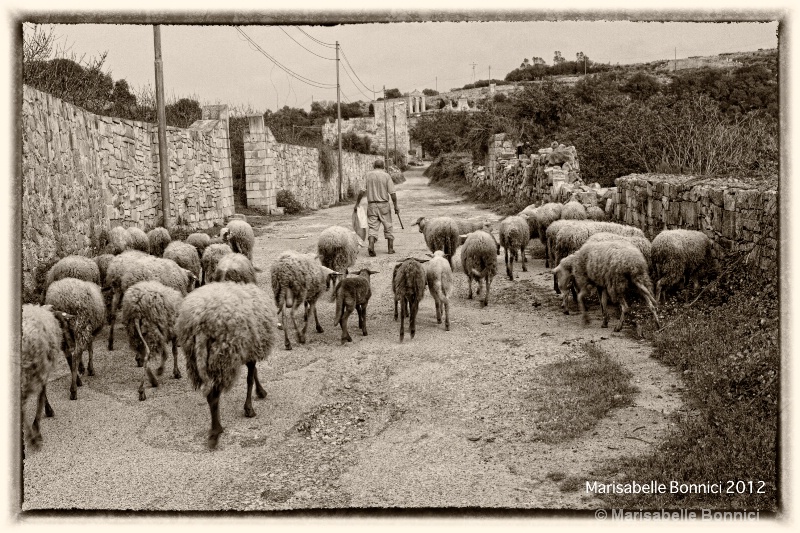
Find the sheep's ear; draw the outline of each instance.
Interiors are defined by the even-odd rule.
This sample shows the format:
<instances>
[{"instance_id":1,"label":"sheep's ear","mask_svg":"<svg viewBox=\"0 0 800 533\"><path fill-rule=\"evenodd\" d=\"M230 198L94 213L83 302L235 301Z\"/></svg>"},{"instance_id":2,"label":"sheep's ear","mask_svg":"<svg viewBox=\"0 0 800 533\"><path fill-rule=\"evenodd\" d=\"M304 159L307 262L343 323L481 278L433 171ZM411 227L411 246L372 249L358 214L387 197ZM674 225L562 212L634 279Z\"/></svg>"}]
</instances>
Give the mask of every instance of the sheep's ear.
<instances>
[{"instance_id":1,"label":"sheep's ear","mask_svg":"<svg viewBox=\"0 0 800 533\"><path fill-rule=\"evenodd\" d=\"M425 254L425 255L432 258L434 257L434 254L428 253Z\"/></svg>"},{"instance_id":2,"label":"sheep's ear","mask_svg":"<svg viewBox=\"0 0 800 533\"><path fill-rule=\"evenodd\" d=\"M379 273L379 271L368 270L368 272L371 276L372 275Z\"/></svg>"}]
</instances>

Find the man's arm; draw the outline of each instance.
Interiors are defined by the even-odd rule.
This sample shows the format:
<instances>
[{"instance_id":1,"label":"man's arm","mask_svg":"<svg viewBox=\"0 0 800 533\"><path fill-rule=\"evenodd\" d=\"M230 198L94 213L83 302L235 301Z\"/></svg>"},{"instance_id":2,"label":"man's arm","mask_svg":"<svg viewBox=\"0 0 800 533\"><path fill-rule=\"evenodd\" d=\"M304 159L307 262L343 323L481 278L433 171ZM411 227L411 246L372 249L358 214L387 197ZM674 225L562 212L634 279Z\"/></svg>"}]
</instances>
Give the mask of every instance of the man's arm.
<instances>
[{"instance_id":1,"label":"man's arm","mask_svg":"<svg viewBox=\"0 0 800 533\"><path fill-rule=\"evenodd\" d=\"M358 194L356 200L354 208L354 211L357 211L359 205L361 201L365 194L365 190L360 190Z\"/></svg>"},{"instance_id":2,"label":"man's arm","mask_svg":"<svg viewBox=\"0 0 800 533\"><path fill-rule=\"evenodd\" d=\"M394 207L395 213L399 215L399 210L397 200L396 193L391 193L390 196L394 205Z\"/></svg>"}]
</instances>

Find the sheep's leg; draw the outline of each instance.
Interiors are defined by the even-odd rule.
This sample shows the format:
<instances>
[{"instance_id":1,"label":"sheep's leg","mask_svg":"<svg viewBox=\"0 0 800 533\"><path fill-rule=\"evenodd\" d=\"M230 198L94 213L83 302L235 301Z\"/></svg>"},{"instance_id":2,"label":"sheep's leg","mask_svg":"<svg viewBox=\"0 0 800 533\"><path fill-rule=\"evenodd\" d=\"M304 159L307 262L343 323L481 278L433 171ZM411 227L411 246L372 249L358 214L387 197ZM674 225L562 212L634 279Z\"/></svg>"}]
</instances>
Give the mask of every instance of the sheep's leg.
<instances>
[{"instance_id":1,"label":"sheep's leg","mask_svg":"<svg viewBox=\"0 0 800 533\"><path fill-rule=\"evenodd\" d=\"M440 303L442 303L444 308L445 320L445 331L449 331L450 327L449 314L449 297L445 294L442 299L444 301Z\"/></svg>"},{"instance_id":2,"label":"sheep's leg","mask_svg":"<svg viewBox=\"0 0 800 533\"><path fill-rule=\"evenodd\" d=\"M281 308L281 322L283 325L283 329L285 340L285 350L291 350L292 348L288 333L289 326L286 320L286 310L285 306Z\"/></svg>"},{"instance_id":3,"label":"sheep's leg","mask_svg":"<svg viewBox=\"0 0 800 533\"><path fill-rule=\"evenodd\" d=\"M490 278L487 276L485 280L486 288L484 298L482 302L482 307L486 307L488 305L488 301L491 282Z\"/></svg>"},{"instance_id":4,"label":"sheep's leg","mask_svg":"<svg viewBox=\"0 0 800 533\"><path fill-rule=\"evenodd\" d=\"M301 339L301 343L305 345L306 339L306 335L308 326L309 312L309 308L307 302L304 301L304 323L303 324ZM307 294L304 292L302 296L304 300Z\"/></svg>"},{"instance_id":5,"label":"sheep's leg","mask_svg":"<svg viewBox=\"0 0 800 533\"><path fill-rule=\"evenodd\" d=\"M396 296L395 295L394 304L394 320L397 321L398 319L398 300Z\"/></svg>"},{"instance_id":6,"label":"sheep's leg","mask_svg":"<svg viewBox=\"0 0 800 533\"><path fill-rule=\"evenodd\" d=\"M625 295L620 295L620 316L619 321L615 328L614 327L614 332L618 332L621 331L626 313L629 307L624 296Z\"/></svg>"},{"instance_id":7,"label":"sheep's leg","mask_svg":"<svg viewBox=\"0 0 800 533\"><path fill-rule=\"evenodd\" d=\"M469 290L468 299L472 299L473 298L472 283L472 278L468 273L468 288Z\"/></svg>"},{"instance_id":8,"label":"sheep's leg","mask_svg":"<svg viewBox=\"0 0 800 533\"><path fill-rule=\"evenodd\" d=\"M602 328L608 328L608 320L609 320L607 304L608 298L608 292L604 289L600 288L600 300L602 313L603 317L603 321L601 325Z\"/></svg>"},{"instance_id":9,"label":"sheep's leg","mask_svg":"<svg viewBox=\"0 0 800 533\"><path fill-rule=\"evenodd\" d=\"M78 358L77 354L81 348L80 345L80 341L76 342L72 355L67 355L71 373L70 394L70 400L77 400L77 385L80 379L77 374L77 362Z\"/></svg>"},{"instance_id":10,"label":"sheep's leg","mask_svg":"<svg viewBox=\"0 0 800 533\"><path fill-rule=\"evenodd\" d=\"M255 373L255 361L246 363L248 371L247 378L247 392L244 407L245 416L249 418L255 417L256 413L252 406L252 391L254 383Z\"/></svg>"},{"instance_id":11,"label":"sheep's leg","mask_svg":"<svg viewBox=\"0 0 800 533\"><path fill-rule=\"evenodd\" d=\"M575 302L577 302L577 294L575 286L574 281L570 283L570 291L572 295L574 303Z\"/></svg>"},{"instance_id":12,"label":"sheep's leg","mask_svg":"<svg viewBox=\"0 0 800 533\"><path fill-rule=\"evenodd\" d=\"M114 329L116 318L116 312L120 304L120 297L121 295L114 291L112 298L110 318L109 319L109 328L108 343L107 347L109 351L113 351L113 339Z\"/></svg>"},{"instance_id":13,"label":"sheep's leg","mask_svg":"<svg viewBox=\"0 0 800 533\"><path fill-rule=\"evenodd\" d=\"M442 304L439 296L438 296L434 294L435 308L436 314L437 324L441 324Z\"/></svg>"},{"instance_id":14,"label":"sheep's leg","mask_svg":"<svg viewBox=\"0 0 800 533\"><path fill-rule=\"evenodd\" d=\"M323 333L324 331L318 319L316 305L314 302L311 307L313 314L314 319L317 333Z\"/></svg>"},{"instance_id":15,"label":"sheep's leg","mask_svg":"<svg viewBox=\"0 0 800 533\"><path fill-rule=\"evenodd\" d=\"M363 337L368 335L367 328L367 314L366 310L367 304L364 304L360 306L361 310L361 316Z\"/></svg>"},{"instance_id":16,"label":"sheep's leg","mask_svg":"<svg viewBox=\"0 0 800 533\"><path fill-rule=\"evenodd\" d=\"M38 449L41 443L42 438L41 437L39 422L43 411L46 400L45 388L43 386L38 396L37 407L36 413L32 425L31 424L30 439L31 445L36 449Z\"/></svg>"},{"instance_id":17,"label":"sheep's leg","mask_svg":"<svg viewBox=\"0 0 800 533\"><path fill-rule=\"evenodd\" d=\"M352 339L348 331L347 324L349 317L353 311L353 306L345 303L342 314L341 321L342 336L341 337L341 344L343 345L347 342L352 342Z\"/></svg>"},{"instance_id":18,"label":"sheep's leg","mask_svg":"<svg viewBox=\"0 0 800 533\"><path fill-rule=\"evenodd\" d=\"M89 376L93 376L95 375L93 363L93 347L94 337L92 334L89 339L87 348L88 352L88 364L87 371Z\"/></svg>"},{"instance_id":19,"label":"sheep's leg","mask_svg":"<svg viewBox=\"0 0 800 533\"><path fill-rule=\"evenodd\" d=\"M569 313L568 294L564 293L562 296L562 302L561 306L564 314L569 315Z\"/></svg>"},{"instance_id":20,"label":"sheep's leg","mask_svg":"<svg viewBox=\"0 0 800 533\"><path fill-rule=\"evenodd\" d=\"M550 252L550 248L548 240L545 240L544 244L545 246L545 268L550 268L549 260Z\"/></svg>"},{"instance_id":21,"label":"sheep's leg","mask_svg":"<svg viewBox=\"0 0 800 533\"><path fill-rule=\"evenodd\" d=\"M179 379L182 377L178 365L177 342L177 340L174 336L171 340L172 347L173 365L173 376L175 379Z\"/></svg>"},{"instance_id":22,"label":"sheep's leg","mask_svg":"<svg viewBox=\"0 0 800 533\"><path fill-rule=\"evenodd\" d=\"M504 262L506 269L507 274L511 280L513 280L513 276L512 271L510 266L508 248L504 246ZM511 260L513 263L513 252L512 254Z\"/></svg>"},{"instance_id":23,"label":"sheep's leg","mask_svg":"<svg viewBox=\"0 0 800 533\"><path fill-rule=\"evenodd\" d=\"M527 272L527 271L525 248L524 247L520 249L520 251L522 258L522 268L523 272Z\"/></svg>"},{"instance_id":24,"label":"sheep's leg","mask_svg":"<svg viewBox=\"0 0 800 533\"><path fill-rule=\"evenodd\" d=\"M290 315L293 327L296 334L300 343L301 344L305 344L305 338L304 333L301 332L297 325L295 315L296 312L302 304L302 300L298 298L295 301L290 311Z\"/></svg>"},{"instance_id":25,"label":"sheep's leg","mask_svg":"<svg viewBox=\"0 0 800 533\"><path fill-rule=\"evenodd\" d=\"M412 340L415 336L415 332L416 318L417 314L419 305L419 301L415 296L413 300L410 304L410 311L409 326L410 336Z\"/></svg>"},{"instance_id":26,"label":"sheep's leg","mask_svg":"<svg viewBox=\"0 0 800 533\"><path fill-rule=\"evenodd\" d=\"M578 303L578 307L583 317L583 321L584 325L588 325L590 323L590 319L586 310L583 300L585 296L586 292L586 288L582 287L577 296Z\"/></svg>"},{"instance_id":27,"label":"sheep's leg","mask_svg":"<svg viewBox=\"0 0 800 533\"><path fill-rule=\"evenodd\" d=\"M254 365L253 376L256 392L257 398L262 399L267 396L267 393L261 384L258 378L257 366Z\"/></svg>"},{"instance_id":28,"label":"sheep's leg","mask_svg":"<svg viewBox=\"0 0 800 533\"><path fill-rule=\"evenodd\" d=\"M406 308L406 299L405 296L401 302L400 313L400 342L402 343L404 339L404 326L406 314L407 313Z\"/></svg>"},{"instance_id":29,"label":"sheep's leg","mask_svg":"<svg viewBox=\"0 0 800 533\"><path fill-rule=\"evenodd\" d=\"M50 404L46 395L46 385L43 386L44 402L45 402L44 407L45 416L48 417L52 417L54 416L54 412Z\"/></svg>"},{"instance_id":30,"label":"sheep's leg","mask_svg":"<svg viewBox=\"0 0 800 533\"><path fill-rule=\"evenodd\" d=\"M661 278L657 280L655 287L655 292L654 296L656 300L656 302L661 303L662 301L662 286L663 278Z\"/></svg>"},{"instance_id":31,"label":"sheep's leg","mask_svg":"<svg viewBox=\"0 0 800 533\"><path fill-rule=\"evenodd\" d=\"M215 383L207 396L207 401L209 405L211 416L211 429L208 436L208 446L212 449L216 448L219 436L224 430L224 429L221 425L219 417L219 400L221 392L218 386Z\"/></svg>"}]
</instances>

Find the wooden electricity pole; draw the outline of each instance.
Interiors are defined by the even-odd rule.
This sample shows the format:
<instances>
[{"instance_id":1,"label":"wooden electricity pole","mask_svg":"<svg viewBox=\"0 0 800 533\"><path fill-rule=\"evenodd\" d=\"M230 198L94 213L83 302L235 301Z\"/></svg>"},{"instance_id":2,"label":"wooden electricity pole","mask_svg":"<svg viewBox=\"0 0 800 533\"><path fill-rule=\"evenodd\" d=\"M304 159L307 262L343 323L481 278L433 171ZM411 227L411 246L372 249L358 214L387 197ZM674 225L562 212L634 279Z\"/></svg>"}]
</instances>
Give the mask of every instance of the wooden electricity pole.
<instances>
[{"instance_id":1,"label":"wooden electricity pole","mask_svg":"<svg viewBox=\"0 0 800 533\"><path fill-rule=\"evenodd\" d=\"M394 148L394 156L393 158L395 166L397 166L397 160L398 154L397 154L396 131L396 109L394 105L393 106L393 126Z\"/></svg>"},{"instance_id":2,"label":"wooden electricity pole","mask_svg":"<svg viewBox=\"0 0 800 533\"><path fill-rule=\"evenodd\" d=\"M383 88L384 104L384 112L385 134L385 168L388 173L389 168L388 151L388 126L387 103L385 84Z\"/></svg>"},{"instance_id":3,"label":"wooden electricity pole","mask_svg":"<svg viewBox=\"0 0 800 533\"><path fill-rule=\"evenodd\" d=\"M338 41L336 41L336 67L337 95L337 116L338 160L338 193L337 195L338 201L342 201L342 149L341 126L340 90L339 75L339 48Z\"/></svg>"},{"instance_id":4,"label":"wooden electricity pole","mask_svg":"<svg viewBox=\"0 0 800 533\"><path fill-rule=\"evenodd\" d=\"M161 42L160 25L154 25L155 72L158 130L159 161L160 173L162 207L163 221L162 226L168 229L169 225L170 206L169 195L169 179L168 175L169 167L167 147L165 107L164 98L163 65L161 51Z\"/></svg>"}]
</instances>

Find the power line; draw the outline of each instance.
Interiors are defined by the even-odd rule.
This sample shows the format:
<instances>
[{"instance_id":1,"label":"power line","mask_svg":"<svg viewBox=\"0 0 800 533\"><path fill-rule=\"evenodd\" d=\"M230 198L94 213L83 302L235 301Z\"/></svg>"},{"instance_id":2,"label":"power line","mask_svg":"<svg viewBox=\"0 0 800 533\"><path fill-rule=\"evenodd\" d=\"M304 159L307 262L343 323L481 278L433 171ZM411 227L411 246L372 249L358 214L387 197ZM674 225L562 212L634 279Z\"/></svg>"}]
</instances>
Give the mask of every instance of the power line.
<instances>
[{"instance_id":1,"label":"power line","mask_svg":"<svg viewBox=\"0 0 800 533\"><path fill-rule=\"evenodd\" d=\"M314 55L323 59L334 61L336 59L323 56L322 56L310 50L296 40L287 32L280 26L278 26L278 28L297 44L310 53Z\"/></svg>"},{"instance_id":2,"label":"power line","mask_svg":"<svg viewBox=\"0 0 800 533\"><path fill-rule=\"evenodd\" d=\"M347 75L350 80L358 91L370 101L370 97L367 95L357 86L346 68L342 64L342 69ZM374 95L372 99L374 100Z\"/></svg>"},{"instance_id":3,"label":"power line","mask_svg":"<svg viewBox=\"0 0 800 533\"><path fill-rule=\"evenodd\" d=\"M357 75L357 74L349 61L349 60L341 47L340 46L340 50L348 66L349 66L353 73L362 85L369 91L373 93L373 101L375 98L376 91L372 88L368 87Z\"/></svg>"},{"instance_id":4,"label":"power line","mask_svg":"<svg viewBox=\"0 0 800 533\"><path fill-rule=\"evenodd\" d=\"M336 48L335 44L331 43L326 43L317 39L310 35L299 27L300 26L294 26L301 32L312 40L321 45L324 46L331 48Z\"/></svg>"},{"instance_id":5,"label":"power line","mask_svg":"<svg viewBox=\"0 0 800 533\"><path fill-rule=\"evenodd\" d=\"M315 87L324 89L329 88L335 88L336 84L328 84L316 81L298 74L282 64L270 55L254 41L239 27L234 28L251 43L257 50L285 72L302 82Z\"/></svg>"}]
</instances>

